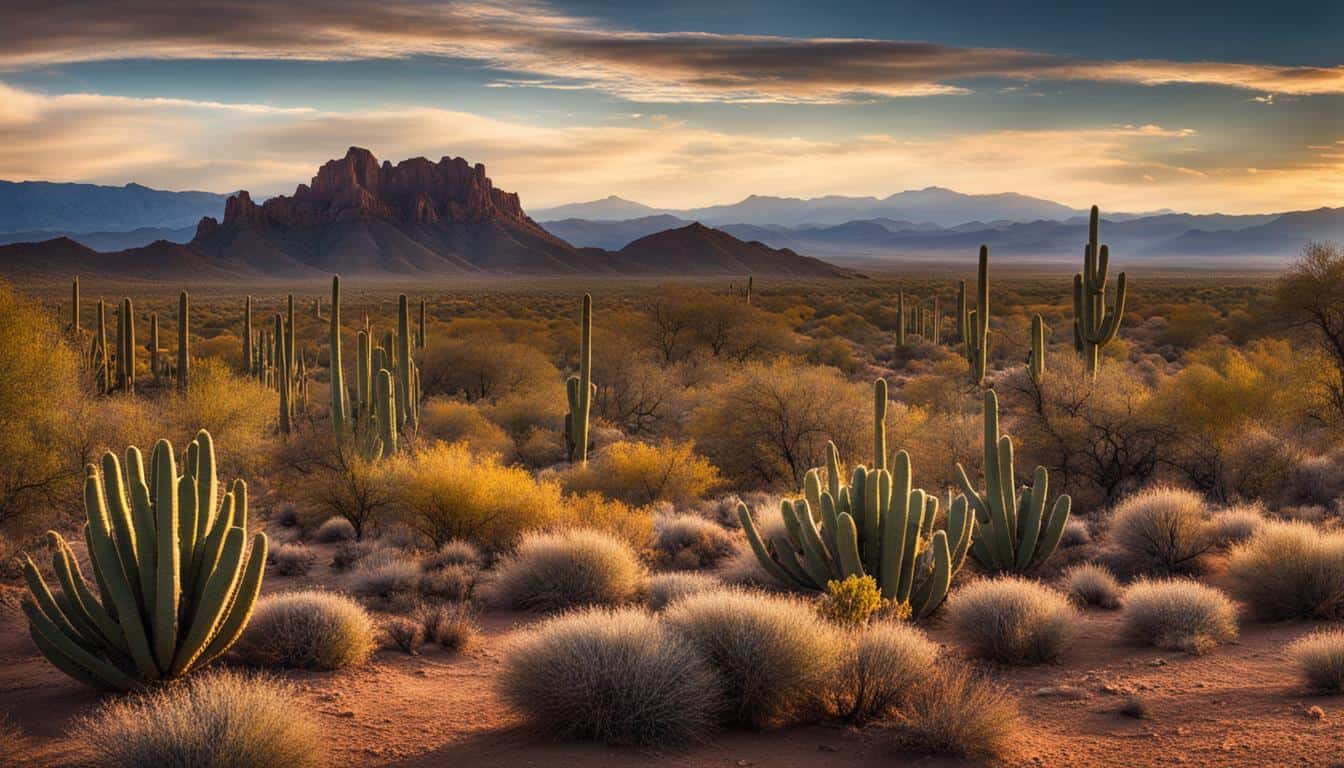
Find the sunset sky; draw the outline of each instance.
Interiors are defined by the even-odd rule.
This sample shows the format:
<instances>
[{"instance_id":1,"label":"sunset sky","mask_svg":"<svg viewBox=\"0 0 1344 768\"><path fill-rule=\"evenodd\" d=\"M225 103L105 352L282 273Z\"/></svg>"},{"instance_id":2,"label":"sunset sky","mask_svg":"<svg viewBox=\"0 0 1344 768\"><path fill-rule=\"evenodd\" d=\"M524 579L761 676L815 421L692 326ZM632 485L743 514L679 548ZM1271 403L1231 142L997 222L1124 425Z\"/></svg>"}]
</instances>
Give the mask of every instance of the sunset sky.
<instances>
[{"instance_id":1,"label":"sunset sky","mask_svg":"<svg viewBox=\"0 0 1344 768\"><path fill-rule=\"evenodd\" d=\"M995 2L759 2L692 0L670 3L275 0L23 0L5 3L0 25L0 180L37 179L276 194L308 181L318 164L360 144L382 159L451 155L486 164L493 179L532 208L616 195L659 206L680 207L732 202L752 193L783 196L878 195L935 185L976 193L1012 191L1115 211L1262 212L1344 205L1344 2L1113 2L1010 4Z\"/></svg>"}]
</instances>

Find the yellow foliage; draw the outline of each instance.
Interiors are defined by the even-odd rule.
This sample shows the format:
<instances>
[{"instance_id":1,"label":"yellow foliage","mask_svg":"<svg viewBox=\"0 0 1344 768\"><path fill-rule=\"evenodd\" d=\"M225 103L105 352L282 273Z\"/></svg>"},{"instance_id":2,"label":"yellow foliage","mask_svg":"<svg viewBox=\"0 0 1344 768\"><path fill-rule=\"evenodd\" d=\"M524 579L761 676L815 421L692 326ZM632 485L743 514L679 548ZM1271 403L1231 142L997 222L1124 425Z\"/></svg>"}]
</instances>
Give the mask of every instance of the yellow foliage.
<instances>
[{"instance_id":1,"label":"yellow foliage","mask_svg":"<svg viewBox=\"0 0 1344 768\"><path fill-rule=\"evenodd\" d=\"M656 444L631 441L620 441L607 446L585 466L575 466L563 474L563 481L567 489L573 491L596 491L632 504L643 505L664 501L680 506L700 499L720 482L718 471L709 461L696 454L692 443L666 439Z\"/></svg>"},{"instance_id":2,"label":"yellow foliage","mask_svg":"<svg viewBox=\"0 0 1344 768\"><path fill-rule=\"evenodd\" d=\"M868 575L863 576L851 575L842 580L831 580L827 582L827 593L820 602L819 609L823 617L842 626L854 628L866 625L870 617L883 607L884 602L875 579Z\"/></svg>"}]
</instances>

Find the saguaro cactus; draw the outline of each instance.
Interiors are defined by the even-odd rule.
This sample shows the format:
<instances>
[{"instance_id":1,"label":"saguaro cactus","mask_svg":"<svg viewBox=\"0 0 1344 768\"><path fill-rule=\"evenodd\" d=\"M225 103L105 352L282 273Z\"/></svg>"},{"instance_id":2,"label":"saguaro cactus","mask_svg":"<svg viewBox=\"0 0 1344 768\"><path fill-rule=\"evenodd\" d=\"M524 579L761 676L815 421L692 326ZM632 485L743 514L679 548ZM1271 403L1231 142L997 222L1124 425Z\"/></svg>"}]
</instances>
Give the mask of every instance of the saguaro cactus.
<instances>
[{"instance_id":1,"label":"saguaro cactus","mask_svg":"<svg viewBox=\"0 0 1344 768\"><path fill-rule=\"evenodd\" d=\"M124 392L133 393L135 388L135 336L133 303L129 297L124 297L118 313L118 327L117 375L118 385Z\"/></svg>"},{"instance_id":2,"label":"saguaro cactus","mask_svg":"<svg viewBox=\"0 0 1344 768\"><path fill-rule=\"evenodd\" d=\"M1100 349L1115 338L1120 326L1127 295L1127 281L1125 272L1119 274L1114 305L1108 309L1106 299L1106 285L1109 262L1109 246L1098 244L1099 228L1099 209L1093 205L1089 220L1089 239L1084 251L1084 270L1075 275L1073 290L1075 348L1084 360L1088 371L1095 380L1098 367Z\"/></svg>"},{"instance_id":3,"label":"saguaro cactus","mask_svg":"<svg viewBox=\"0 0 1344 768\"><path fill-rule=\"evenodd\" d=\"M416 340L416 347L420 349L424 349L426 345L426 318L427 314L426 301L422 298L419 303L418 330L418 334Z\"/></svg>"},{"instance_id":4,"label":"saguaro cactus","mask_svg":"<svg viewBox=\"0 0 1344 768\"><path fill-rule=\"evenodd\" d=\"M1047 518L1048 472L1044 467L1037 466L1031 487L1018 488L1014 477L1013 444L1009 436L999 434L999 412L997 396L992 389L984 395L984 467L985 485L983 491L976 491L961 463L957 463L957 478L965 500L974 512L975 530L971 554L983 569L994 572L1027 573L1040 565L1056 550L1070 513L1071 499L1066 493L1057 498Z\"/></svg>"},{"instance_id":5,"label":"saguaro cactus","mask_svg":"<svg viewBox=\"0 0 1344 768\"><path fill-rule=\"evenodd\" d=\"M254 371L252 312L252 297L248 294L245 299L244 326L242 338L242 345L243 365L244 369L250 372Z\"/></svg>"},{"instance_id":6,"label":"saguaro cactus","mask_svg":"<svg viewBox=\"0 0 1344 768\"><path fill-rule=\"evenodd\" d=\"M331 417L334 431L338 438L346 433L346 401L348 396L345 387L343 374L340 307L340 278L334 275L332 279L329 338L330 350L331 408Z\"/></svg>"},{"instance_id":7,"label":"saguaro cactus","mask_svg":"<svg viewBox=\"0 0 1344 768\"><path fill-rule=\"evenodd\" d=\"M188 294L185 290L180 293L178 313L177 381L178 388L183 391L187 391L189 384L190 362L189 339L189 299Z\"/></svg>"},{"instance_id":8,"label":"saguaro cactus","mask_svg":"<svg viewBox=\"0 0 1344 768\"><path fill-rule=\"evenodd\" d=\"M970 377L977 386L982 385L985 378L988 352L989 300L988 265L988 248L983 244L980 249L977 283L977 304L974 310L970 309L965 300L963 281L959 306L961 317L960 323L964 342L964 355L968 362Z\"/></svg>"},{"instance_id":9,"label":"saguaro cactus","mask_svg":"<svg viewBox=\"0 0 1344 768\"><path fill-rule=\"evenodd\" d=\"M897 337L896 341L899 346L905 346L906 342L907 326L907 310L905 293L901 290L898 294L898 310Z\"/></svg>"},{"instance_id":10,"label":"saguaro cactus","mask_svg":"<svg viewBox=\"0 0 1344 768\"><path fill-rule=\"evenodd\" d=\"M151 313L150 318L150 332L149 351L151 374L153 379L156 384L160 381L159 334L159 326L157 313Z\"/></svg>"},{"instance_id":11,"label":"saguaro cactus","mask_svg":"<svg viewBox=\"0 0 1344 768\"><path fill-rule=\"evenodd\" d=\"M591 347L592 301L590 293L583 296L581 324L580 364L579 374L568 377L566 385L569 410L565 418L565 436L571 463L586 464L589 434L589 419L594 386L591 377Z\"/></svg>"},{"instance_id":12,"label":"saguaro cactus","mask_svg":"<svg viewBox=\"0 0 1344 768\"><path fill-rule=\"evenodd\" d=\"M1043 381L1046 369L1045 354L1047 330L1041 315L1037 314L1033 316L1032 327L1031 349L1028 360L1028 374L1032 381L1038 385Z\"/></svg>"},{"instance_id":13,"label":"saguaro cactus","mask_svg":"<svg viewBox=\"0 0 1344 768\"><path fill-rule=\"evenodd\" d=\"M277 385L279 396L279 432L286 435L291 432L291 386L293 381L292 370L292 362L288 357L288 343L284 340L288 335L286 331L283 317L277 313L274 318L274 322L276 338L280 340L277 344Z\"/></svg>"},{"instance_id":14,"label":"saguaro cactus","mask_svg":"<svg viewBox=\"0 0 1344 768\"><path fill-rule=\"evenodd\" d=\"M22 602L34 643L54 666L82 683L109 690L134 690L153 682L181 677L214 661L241 635L260 591L267 548L265 533L255 534L250 550L246 547L247 485L240 479L220 498L213 447L209 434L202 429L188 449L184 475L178 476L173 447L163 439L154 448L148 479L139 449L128 447L124 474L116 453L105 453L99 466L86 466L85 495L87 522L84 531L99 597L88 585L73 551L59 533L48 532L60 591L52 592L32 560L25 557L24 572L30 592Z\"/></svg>"}]
</instances>

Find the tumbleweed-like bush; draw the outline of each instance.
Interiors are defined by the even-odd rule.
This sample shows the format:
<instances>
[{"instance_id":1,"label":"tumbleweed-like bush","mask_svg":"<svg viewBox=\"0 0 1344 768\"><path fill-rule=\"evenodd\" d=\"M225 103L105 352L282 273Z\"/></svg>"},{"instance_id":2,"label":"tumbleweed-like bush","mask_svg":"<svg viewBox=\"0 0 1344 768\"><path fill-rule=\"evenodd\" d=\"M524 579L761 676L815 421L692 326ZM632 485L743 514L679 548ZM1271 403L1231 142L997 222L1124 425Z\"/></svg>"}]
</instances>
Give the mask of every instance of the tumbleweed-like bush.
<instances>
[{"instance_id":1,"label":"tumbleweed-like bush","mask_svg":"<svg viewBox=\"0 0 1344 768\"><path fill-rule=\"evenodd\" d=\"M1200 654L1237 636L1236 607L1221 591L1189 579L1171 579L1159 581L1142 581L1132 584L1125 593L1122 619L1128 633L1136 639L1161 648Z\"/></svg>"},{"instance_id":2,"label":"tumbleweed-like bush","mask_svg":"<svg viewBox=\"0 0 1344 768\"><path fill-rule=\"evenodd\" d=\"M250 623L234 649L246 663L260 666L331 670L364 663L376 646L375 626L368 614L354 601L334 593L312 590L305 590L264 597L257 605Z\"/></svg>"},{"instance_id":3,"label":"tumbleweed-like bush","mask_svg":"<svg viewBox=\"0 0 1344 768\"><path fill-rule=\"evenodd\" d=\"M647 574L629 544L609 534L585 529L573 529L549 533L537 533L526 536L515 553L499 564L492 579L482 590L488 604L509 609L548 612L583 606L624 604L636 600L647 581Z\"/></svg>"},{"instance_id":4,"label":"tumbleweed-like bush","mask_svg":"<svg viewBox=\"0 0 1344 768\"><path fill-rule=\"evenodd\" d=\"M1072 641L1078 620L1078 614L1064 595L1037 582L1014 577L1000 577L973 582L957 592L949 599L948 618L952 627L978 656L1010 664L1032 664L1056 660Z\"/></svg>"}]
</instances>

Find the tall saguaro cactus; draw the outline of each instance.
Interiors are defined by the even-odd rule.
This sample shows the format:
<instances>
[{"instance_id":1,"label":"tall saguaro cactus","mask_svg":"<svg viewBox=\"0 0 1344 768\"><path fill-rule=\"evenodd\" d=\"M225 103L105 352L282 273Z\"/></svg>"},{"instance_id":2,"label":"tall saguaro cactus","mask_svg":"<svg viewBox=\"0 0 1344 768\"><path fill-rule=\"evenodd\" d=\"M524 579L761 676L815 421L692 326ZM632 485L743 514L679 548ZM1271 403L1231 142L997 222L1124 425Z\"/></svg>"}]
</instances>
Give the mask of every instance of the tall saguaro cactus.
<instances>
[{"instance_id":1,"label":"tall saguaro cactus","mask_svg":"<svg viewBox=\"0 0 1344 768\"><path fill-rule=\"evenodd\" d=\"M285 340L288 336L284 319L280 314L274 316L275 335L278 340L277 347L277 385L279 396L279 432L288 435L291 431L292 403L291 386L293 381L292 370L292 362L289 357L289 344Z\"/></svg>"},{"instance_id":2,"label":"tall saguaro cactus","mask_svg":"<svg viewBox=\"0 0 1344 768\"><path fill-rule=\"evenodd\" d=\"M970 309L964 298L964 281L959 302L959 309L961 313L960 325L963 337L964 355L968 362L970 377L976 386L984 385L988 353L989 299L988 264L988 248L984 244L980 248L977 283L977 304L974 310Z\"/></svg>"},{"instance_id":3,"label":"tall saguaro cactus","mask_svg":"<svg viewBox=\"0 0 1344 768\"><path fill-rule=\"evenodd\" d=\"M887 450L886 417L888 402L888 387L885 379L879 378L874 383L874 437L873 470L887 470Z\"/></svg>"},{"instance_id":4,"label":"tall saguaro cactus","mask_svg":"<svg viewBox=\"0 0 1344 768\"><path fill-rule=\"evenodd\" d=\"M1047 330L1041 314L1035 314L1032 321L1032 331L1031 348L1028 363L1028 376L1038 387L1044 379L1046 368L1045 355Z\"/></svg>"},{"instance_id":5,"label":"tall saguaro cactus","mask_svg":"<svg viewBox=\"0 0 1344 768\"><path fill-rule=\"evenodd\" d=\"M252 297L248 294L245 299L244 326L242 340L243 367L249 372L254 372L252 313Z\"/></svg>"},{"instance_id":6,"label":"tall saguaro cactus","mask_svg":"<svg viewBox=\"0 0 1344 768\"><path fill-rule=\"evenodd\" d=\"M117 377L118 386L127 393L133 393L135 388L135 336L133 303L129 297L124 297L118 313L118 326Z\"/></svg>"},{"instance_id":7,"label":"tall saguaro cactus","mask_svg":"<svg viewBox=\"0 0 1344 768\"><path fill-rule=\"evenodd\" d=\"M1015 481L1012 439L1007 435L1000 435L998 399L993 389L984 395L984 490L977 492L961 464L957 463L957 479L965 499L975 514L975 530L971 554L983 569L994 572L1026 573L1040 566L1057 548L1070 513L1071 499L1066 493L1057 498L1047 518L1048 472L1042 465L1036 468L1031 486L1019 489Z\"/></svg>"},{"instance_id":8,"label":"tall saguaro cactus","mask_svg":"<svg viewBox=\"0 0 1344 768\"><path fill-rule=\"evenodd\" d=\"M1114 304L1108 309L1106 298L1107 273L1109 264L1109 246L1099 244L1099 209L1092 205L1089 221L1089 239L1084 251L1084 270L1075 275L1073 290L1075 348L1083 358L1090 374L1095 379L1098 367L1100 350L1115 338L1120 326L1127 296L1127 281L1125 272L1119 274Z\"/></svg>"},{"instance_id":9,"label":"tall saguaro cactus","mask_svg":"<svg viewBox=\"0 0 1344 768\"><path fill-rule=\"evenodd\" d=\"M571 464L586 464L589 438L589 419L594 386L591 377L592 300L590 293L583 296L581 325L580 363L579 373L568 378L566 385L569 410L565 418L565 435Z\"/></svg>"},{"instance_id":10,"label":"tall saguaro cactus","mask_svg":"<svg viewBox=\"0 0 1344 768\"><path fill-rule=\"evenodd\" d=\"M180 292L178 312L177 382L178 389L186 391L189 385L190 359L189 341L190 337L189 299L187 291Z\"/></svg>"},{"instance_id":11,"label":"tall saguaro cactus","mask_svg":"<svg viewBox=\"0 0 1344 768\"><path fill-rule=\"evenodd\" d=\"M240 637L260 591L267 548L266 534L257 532L247 548L247 488L241 479L220 497L212 439L203 429L187 450L183 476L178 476L173 447L163 439L154 448L148 478L139 449L128 447L124 471L115 453L105 453L99 466L87 465L85 481L86 524L84 532L98 596L86 581L73 550L58 533L48 532L59 591L52 591L31 559L25 558L23 569L30 592L21 604L35 645L54 666L84 684L110 690L134 690L155 682L179 678L216 660Z\"/></svg>"},{"instance_id":12,"label":"tall saguaro cactus","mask_svg":"<svg viewBox=\"0 0 1344 768\"><path fill-rule=\"evenodd\" d=\"M897 344L904 347L906 343L907 327L907 308L905 295L903 291L898 291L898 298Z\"/></svg>"},{"instance_id":13,"label":"tall saguaro cactus","mask_svg":"<svg viewBox=\"0 0 1344 768\"><path fill-rule=\"evenodd\" d=\"M340 276L334 275L332 279L329 338L330 352L331 408L331 417L334 431L338 438L346 434L346 406L347 394L344 382L342 355L340 301Z\"/></svg>"},{"instance_id":14,"label":"tall saguaro cactus","mask_svg":"<svg viewBox=\"0 0 1344 768\"><path fill-rule=\"evenodd\" d=\"M424 349L426 345L426 323L427 313L426 300L421 299L419 303L418 330L418 334L416 340L416 347L419 349Z\"/></svg>"}]
</instances>

